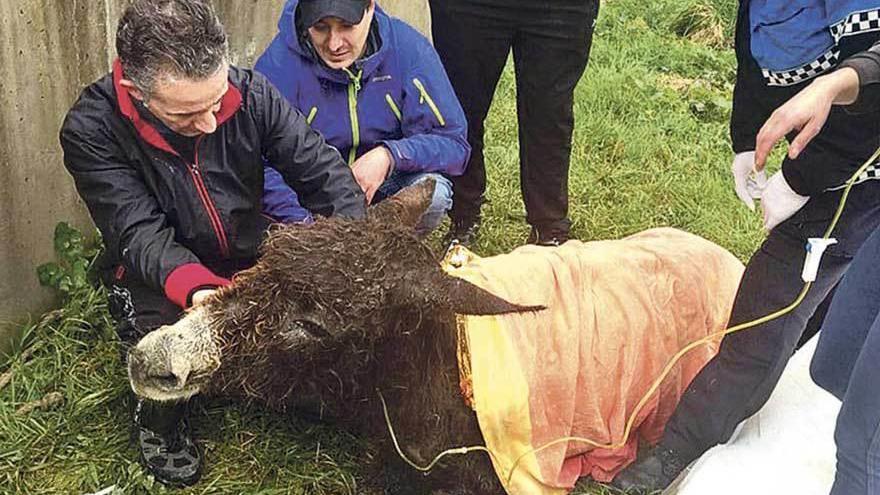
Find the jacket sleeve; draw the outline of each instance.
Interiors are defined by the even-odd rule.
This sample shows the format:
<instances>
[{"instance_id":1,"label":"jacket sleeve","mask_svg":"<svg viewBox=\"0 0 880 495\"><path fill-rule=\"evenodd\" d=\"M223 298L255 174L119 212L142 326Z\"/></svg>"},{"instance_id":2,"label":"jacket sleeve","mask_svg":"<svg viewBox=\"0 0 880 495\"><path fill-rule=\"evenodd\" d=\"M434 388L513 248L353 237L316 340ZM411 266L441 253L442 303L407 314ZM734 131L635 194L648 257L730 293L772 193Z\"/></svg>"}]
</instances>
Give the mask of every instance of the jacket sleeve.
<instances>
[{"instance_id":1,"label":"jacket sleeve","mask_svg":"<svg viewBox=\"0 0 880 495\"><path fill-rule=\"evenodd\" d=\"M843 185L877 148L880 134L880 100L877 95L876 76L867 75L877 69L880 52L873 46L878 38L878 32L869 31L856 35L847 36L840 42L841 56L852 60L839 66L854 65L865 71L866 79L860 74L860 85L864 84L868 88L863 92L860 87L860 97L854 107L833 107L823 128L795 161L787 158L783 161L782 170L791 188L801 195L810 196Z\"/></svg>"},{"instance_id":2,"label":"jacket sleeve","mask_svg":"<svg viewBox=\"0 0 880 495\"><path fill-rule=\"evenodd\" d=\"M409 51L400 55L404 65L403 82L404 88L400 116L403 139L381 141L392 153L395 169L407 172L438 172L453 176L461 175L464 171L471 152L467 139L467 125L464 113L435 50L423 36L406 26L406 30L412 30L411 36L418 42L394 48Z\"/></svg>"},{"instance_id":3,"label":"jacket sleeve","mask_svg":"<svg viewBox=\"0 0 880 495\"><path fill-rule=\"evenodd\" d=\"M286 183L296 191L303 206L316 214L327 216L339 215L358 219L365 215L365 197L347 165L337 150L325 142L322 136L309 127L304 116L293 108L265 77L255 72L250 90L255 94L259 121L263 127L262 152L267 161L280 173Z\"/></svg>"},{"instance_id":4,"label":"jacket sleeve","mask_svg":"<svg viewBox=\"0 0 880 495\"><path fill-rule=\"evenodd\" d=\"M755 88L755 81L743 74L744 69L740 67L737 71L737 78L733 92L733 101L730 125L730 134L733 152L737 154L755 150L757 135L763 125L769 118L772 112L758 100L756 93L764 90L763 84Z\"/></svg>"},{"instance_id":5,"label":"jacket sleeve","mask_svg":"<svg viewBox=\"0 0 880 495\"><path fill-rule=\"evenodd\" d=\"M81 117L76 110L72 110L62 128L60 136L65 166L74 179L78 192L85 202L96 225L102 233L106 249L149 285L164 292L167 298L184 308L191 304L191 296L196 290L228 285L229 281L216 275L203 265L193 252L176 242L174 230L152 194L143 182L139 172L131 165L112 138L100 134L100 123Z\"/></svg>"},{"instance_id":6,"label":"jacket sleeve","mask_svg":"<svg viewBox=\"0 0 880 495\"><path fill-rule=\"evenodd\" d=\"M848 67L855 70L859 79L859 92L857 100L845 108L849 111L857 114L877 111L880 107L880 44L876 44L867 51L854 55L841 64L840 68Z\"/></svg>"},{"instance_id":7,"label":"jacket sleeve","mask_svg":"<svg viewBox=\"0 0 880 495\"><path fill-rule=\"evenodd\" d=\"M768 107L758 96L767 91L765 83L760 75L761 71L751 55L748 10L746 6L740 5L736 26L736 47L737 69L736 80L733 92L733 101L730 125L730 134L733 151L737 154L755 150L757 134L772 112L772 108Z\"/></svg>"}]
</instances>

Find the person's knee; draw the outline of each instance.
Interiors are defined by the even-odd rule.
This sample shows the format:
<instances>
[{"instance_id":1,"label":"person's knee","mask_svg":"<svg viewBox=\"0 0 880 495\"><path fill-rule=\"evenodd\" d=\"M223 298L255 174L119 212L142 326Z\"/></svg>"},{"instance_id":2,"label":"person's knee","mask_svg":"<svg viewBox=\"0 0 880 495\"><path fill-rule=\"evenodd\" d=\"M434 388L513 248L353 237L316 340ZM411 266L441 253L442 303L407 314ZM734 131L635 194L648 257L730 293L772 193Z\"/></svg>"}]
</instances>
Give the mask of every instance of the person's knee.
<instances>
[{"instance_id":1,"label":"person's knee","mask_svg":"<svg viewBox=\"0 0 880 495\"><path fill-rule=\"evenodd\" d=\"M842 400L846 390L845 386L841 387L837 375L837 371L833 365L821 352L821 350L817 350L811 361L809 370L811 378L815 384Z\"/></svg>"},{"instance_id":2,"label":"person's knee","mask_svg":"<svg viewBox=\"0 0 880 495\"><path fill-rule=\"evenodd\" d=\"M827 367L824 362L820 359L818 354L816 354L811 361L809 371L812 381L825 390L829 390L829 386L827 378L828 374Z\"/></svg>"},{"instance_id":3,"label":"person's knee","mask_svg":"<svg viewBox=\"0 0 880 495\"><path fill-rule=\"evenodd\" d=\"M429 210L441 213L445 213L451 209L453 201L453 187L452 183L447 177L437 174L430 174L429 177L435 180L435 186L431 204Z\"/></svg>"},{"instance_id":4,"label":"person's knee","mask_svg":"<svg viewBox=\"0 0 880 495\"><path fill-rule=\"evenodd\" d=\"M446 214L452 208L452 184L450 180L444 176L437 174L426 174L419 182L430 179L435 180L435 186L431 202L424 214L417 228L417 232L421 235L426 235L438 227Z\"/></svg>"}]
</instances>

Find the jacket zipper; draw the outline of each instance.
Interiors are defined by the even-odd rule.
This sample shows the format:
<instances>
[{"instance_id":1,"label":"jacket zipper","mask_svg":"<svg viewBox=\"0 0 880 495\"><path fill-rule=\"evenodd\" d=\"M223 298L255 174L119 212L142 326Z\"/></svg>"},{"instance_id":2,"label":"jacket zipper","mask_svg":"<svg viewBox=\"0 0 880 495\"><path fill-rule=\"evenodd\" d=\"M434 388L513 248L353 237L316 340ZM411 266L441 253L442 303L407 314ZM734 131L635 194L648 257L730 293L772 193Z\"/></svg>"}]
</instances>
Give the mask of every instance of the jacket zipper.
<instances>
[{"instance_id":1,"label":"jacket zipper","mask_svg":"<svg viewBox=\"0 0 880 495\"><path fill-rule=\"evenodd\" d=\"M199 146L202 138L201 136L196 139L195 145L194 162L189 164L188 168L195 185L201 201L206 210L219 244L221 255L227 259L230 255L227 237L221 221L220 216L210 196L203 180L201 172L199 168Z\"/></svg>"},{"instance_id":2,"label":"jacket zipper","mask_svg":"<svg viewBox=\"0 0 880 495\"><path fill-rule=\"evenodd\" d=\"M431 97L422 83L418 78L414 78L413 83L420 92L420 104L427 103L442 127L446 127L446 122L439 109Z\"/></svg>"},{"instance_id":3,"label":"jacket zipper","mask_svg":"<svg viewBox=\"0 0 880 495\"><path fill-rule=\"evenodd\" d=\"M310 111L308 115L306 120L307 124L311 125L315 118L318 111L318 110L317 106L313 106Z\"/></svg>"},{"instance_id":4,"label":"jacket zipper","mask_svg":"<svg viewBox=\"0 0 880 495\"><path fill-rule=\"evenodd\" d=\"M350 83L348 87L348 93L350 117L352 133L352 146L350 150L348 161L350 167L355 161L357 151L360 143L359 126L357 110L357 96L361 88L361 82L362 70L359 70L357 75L353 74L350 70L344 69L350 79Z\"/></svg>"},{"instance_id":5,"label":"jacket zipper","mask_svg":"<svg viewBox=\"0 0 880 495\"><path fill-rule=\"evenodd\" d=\"M389 93L386 93L385 99L392 112L395 116L399 122L402 122L402 114L399 108L394 101L392 97Z\"/></svg>"}]
</instances>

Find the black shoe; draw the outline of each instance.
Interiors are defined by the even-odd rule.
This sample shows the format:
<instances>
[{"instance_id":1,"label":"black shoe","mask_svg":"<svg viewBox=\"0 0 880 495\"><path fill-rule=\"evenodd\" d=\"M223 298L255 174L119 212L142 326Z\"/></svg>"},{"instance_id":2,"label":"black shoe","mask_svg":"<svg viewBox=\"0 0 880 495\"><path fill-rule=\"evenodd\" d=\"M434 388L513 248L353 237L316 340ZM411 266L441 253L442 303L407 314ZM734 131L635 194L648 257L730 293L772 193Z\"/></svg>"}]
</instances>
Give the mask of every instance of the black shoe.
<instances>
[{"instance_id":1,"label":"black shoe","mask_svg":"<svg viewBox=\"0 0 880 495\"><path fill-rule=\"evenodd\" d=\"M542 246L559 246L569 240L569 230L547 228L549 229L540 228L532 226L530 234L526 243Z\"/></svg>"},{"instance_id":2,"label":"black shoe","mask_svg":"<svg viewBox=\"0 0 880 495\"><path fill-rule=\"evenodd\" d=\"M668 488L688 465L676 452L670 449L658 446L646 456L640 458L617 475L611 485L618 489L628 493L649 494L657 493Z\"/></svg>"},{"instance_id":3,"label":"black shoe","mask_svg":"<svg viewBox=\"0 0 880 495\"><path fill-rule=\"evenodd\" d=\"M480 226L480 216L474 217L452 218L450 228L443 240L444 245L449 245L456 241L461 245L467 247L474 243L479 232Z\"/></svg>"},{"instance_id":4,"label":"black shoe","mask_svg":"<svg viewBox=\"0 0 880 495\"><path fill-rule=\"evenodd\" d=\"M185 418L186 405L184 403L164 404L138 400L135 407L134 418L140 462L151 475L160 483L173 487L191 486L199 480L201 474L202 460L200 451L192 438L188 423Z\"/></svg>"}]
</instances>

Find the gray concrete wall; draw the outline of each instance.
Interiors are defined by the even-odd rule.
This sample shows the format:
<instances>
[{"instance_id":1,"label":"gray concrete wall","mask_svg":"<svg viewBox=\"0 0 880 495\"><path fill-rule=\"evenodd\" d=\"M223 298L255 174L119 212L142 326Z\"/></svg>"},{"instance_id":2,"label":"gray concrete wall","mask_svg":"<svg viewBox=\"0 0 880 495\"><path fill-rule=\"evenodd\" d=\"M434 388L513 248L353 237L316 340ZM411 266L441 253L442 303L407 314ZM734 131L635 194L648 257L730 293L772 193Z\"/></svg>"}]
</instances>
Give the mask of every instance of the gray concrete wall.
<instances>
[{"instance_id":1,"label":"gray concrete wall","mask_svg":"<svg viewBox=\"0 0 880 495\"><path fill-rule=\"evenodd\" d=\"M49 292L39 289L34 267L53 258L51 237L55 224L62 219L82 226L88 225L87 217L80 206L70 180L62 166L57 134L63 114L83 85L105 71L107 66L107 10L103 2L83 1L0 1L0 105L0 322L25 318L27 313L43 309L51 302ZM0 330L0 346L4 345L10 332Z\"/></svg>"},{"instance_id":2,"label":"gray concrete wall","mask_svg":"<svg viewBox=\"0 0 880 495\"><path fill-rule=\"evenodd\" d=\"M16 323L38 314L53 304L51 292L39 287L35 272L36 265L53 260L52 235L56 222L67 221L90 232L93 227L69 176L63 168L57 134L64 115L83 87L108 71L110 63L115 56L114 41L116 21L129 0L0 0L0 113L0 351L6 348ZM234 64L250 65L276 32L277 19L285 0L214 0L215 5L229 32ZM390 13L405 19L425 33L429 31L427 0L385 0L380 3Z\"/></svg>"},{"instance_id":3,"label":"gray concrete wall","mask_svg":"<svg viewBox=\"0 0 880 495\"><path fill-rule=\"evenodd\" d=\"M430 11L428 5L428 0L380 0L381 7L392 15L400 18L406 21L430 38L430 29L431 25L430 20Z\"/></svg>"}]
</instances>

